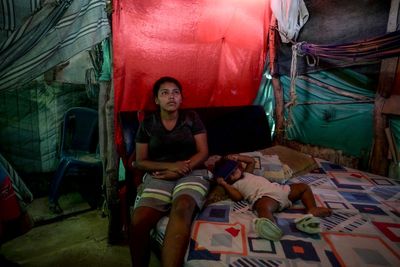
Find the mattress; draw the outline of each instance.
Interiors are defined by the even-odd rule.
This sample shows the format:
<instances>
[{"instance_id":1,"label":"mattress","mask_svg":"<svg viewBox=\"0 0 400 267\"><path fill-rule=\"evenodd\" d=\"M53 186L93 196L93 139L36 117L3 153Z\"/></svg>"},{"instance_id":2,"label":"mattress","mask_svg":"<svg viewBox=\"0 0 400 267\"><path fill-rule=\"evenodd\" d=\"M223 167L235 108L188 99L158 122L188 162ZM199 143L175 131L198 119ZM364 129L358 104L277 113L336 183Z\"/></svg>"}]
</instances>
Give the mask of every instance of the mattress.
<instances>
[{"instance_id":1,"label":"mattress","mask_svg":"<svg viewBox=\"0 0 400 267\"><path fill-rule=\"evenodd\" d=\"M228 199L211 204L201 211L196 218L192 226L191 238L185 258L185 266L317 266L400 266L400 181L344 167L319 159L315 159L318 165L316 169L306 174L290 179L287 183L303 182L310 185L315 196L318 206L325 206L333 209L333 214L329 217L321 219L322 232L318 234L306 234L296 229L294 220L305 214L304 206L299 202L293 203L292 207L276 214L277 223L284 233L282 239L276 242L271 241L258 237L252 226L252 220L256 217L246 201L234 202ZM160 221L154 234L157 241L161 244L168 219L166 217Z\"/></svg>"}]
</instances>

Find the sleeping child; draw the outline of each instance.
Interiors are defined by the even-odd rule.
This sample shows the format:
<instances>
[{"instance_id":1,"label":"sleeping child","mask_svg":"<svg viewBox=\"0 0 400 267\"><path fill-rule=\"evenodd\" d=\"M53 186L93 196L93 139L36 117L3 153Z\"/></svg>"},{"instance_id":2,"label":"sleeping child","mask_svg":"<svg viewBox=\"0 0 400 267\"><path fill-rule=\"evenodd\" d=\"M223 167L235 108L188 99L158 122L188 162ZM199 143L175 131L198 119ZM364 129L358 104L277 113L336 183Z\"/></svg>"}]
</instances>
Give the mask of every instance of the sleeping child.
<instances>
[{"instance_id":1,"label":"sleeping child","mask_svg":"<svg viewBox=\"0 0 400 267\"><path fill-rule=\"evenodd\" d=\"M274 218L273 213L280 211L291 206L294 201L301 200L308 214L301 218L295 220L296 228L306 233L313 234L320 232L320 221L318 217L323 217L330 216L332 212L331 209L323 207L317 207L311 188L307 184L301 183L295 183L288 185L282 185L277 183L273 183L261 176L254 175L253 173L255 162L252 157L243 155L233 154L225 157L215 163L214 172L214 176L216 180L227 192L230 198L235 201L247 200L258 216L253 223L254 229L260 237L270 240L277 241L281 238L283 234L282 230L278 227ZM246 164L245 170L243 167L242 162Z\"/></svg>"}]
</instances>

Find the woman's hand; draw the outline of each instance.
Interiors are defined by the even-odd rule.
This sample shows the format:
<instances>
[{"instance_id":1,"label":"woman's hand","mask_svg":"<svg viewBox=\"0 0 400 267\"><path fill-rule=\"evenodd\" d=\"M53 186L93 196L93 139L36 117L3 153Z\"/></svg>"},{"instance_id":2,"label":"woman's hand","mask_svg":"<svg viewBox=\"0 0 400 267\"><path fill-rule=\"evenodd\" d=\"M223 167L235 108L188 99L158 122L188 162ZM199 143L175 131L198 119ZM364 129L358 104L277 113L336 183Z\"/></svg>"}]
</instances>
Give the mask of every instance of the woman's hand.
<instances>
[{"instance_id":1,"label":"woman's hand","mask_svg":"<svg viewBox=\"0 0 400 267\"><path fill-rule=\"evenodd\" d=\"M178 179L183 176L181 175L176 172L175 172L168 170L163 170L161 171L156 171L152 173L152 175L154 178L168 180L174 180Z\"/></svg>"},{"instance_id":2,"label":"woman's hand","mask_svg":"<svg viewBox=\"0 0 400 267\"><path fill-rule=\"evenodd\" d=\"M185 160L187 161L179 161L172 163L171 162L171 167L167 169L170 171L177 173L182 176L189 174L192 170L190 166L190 160Z\"/></svg>"},{"instance_id":3,"label":"woman's hand","mask_svg":"<svg viewBox=\"0 0 400 267\"><path fill-rule=\"evenodd\" d=\"M153 172L152 175L155 178L159 179L174 180L186 175L190 173L192 170L190 166L190 160L185 160L187 161L179 161L172 163L168 164L171 165L165 170L161 170Z\"/></svg>"}]
</instances>

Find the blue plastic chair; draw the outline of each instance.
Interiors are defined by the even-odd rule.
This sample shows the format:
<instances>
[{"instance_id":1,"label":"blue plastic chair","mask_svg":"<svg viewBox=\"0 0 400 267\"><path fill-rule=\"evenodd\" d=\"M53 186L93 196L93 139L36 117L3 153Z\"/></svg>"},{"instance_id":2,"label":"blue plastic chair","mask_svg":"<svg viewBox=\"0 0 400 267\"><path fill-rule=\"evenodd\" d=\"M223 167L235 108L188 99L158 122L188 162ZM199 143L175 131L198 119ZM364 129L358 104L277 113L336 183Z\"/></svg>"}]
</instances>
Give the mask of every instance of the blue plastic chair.
<instances>
[{"instance_id":1,"label":"blue plastic chair","mask_svg":"<svg viewBox=\"0 0 400 267\"><path fill-rule=\"evenodd\" d=\"M49 197L49 209L54 213L62 213L62 210L58 202L60 186L65 176L70 175L78 176L81 182L80 185L86 189L86 191L91 197L88 201L92 208L96 205L96 196L101 195L102 173L102 162L98 150L99 139L98 136L98 111L84 107L72 107L64 115L60 148L60 161L52 181Z\"/></svg>"}]
</instances>

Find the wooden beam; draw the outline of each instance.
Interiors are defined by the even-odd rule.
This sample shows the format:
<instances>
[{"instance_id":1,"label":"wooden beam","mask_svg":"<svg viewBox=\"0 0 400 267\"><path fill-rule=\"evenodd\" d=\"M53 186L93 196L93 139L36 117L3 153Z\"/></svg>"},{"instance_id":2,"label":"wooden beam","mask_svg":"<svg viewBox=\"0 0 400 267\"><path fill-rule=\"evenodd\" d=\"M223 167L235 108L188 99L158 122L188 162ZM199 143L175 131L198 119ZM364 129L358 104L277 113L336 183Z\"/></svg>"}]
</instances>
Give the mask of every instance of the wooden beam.
<instances>
[{"instance_id":1,"label":"wooden beam","mask_svg":"<svg viewBox=\"0 0 400 267\"><path fill-rule=\"evenodd\" d=\"M281 86L279 76L276 70L277 42L277 21L273 14L270 21L269 40L268 44L269 46L270 68L270 73L272 77L272 84L274 93L275 101L275 122L276 124L275 129L276 129L274 141L275 144L283 144L284 140L284 133L285 129L284 120L284 111L283 94L283 90Z\"/></svg>"},{"instance_id":2,"label":"wooden beam","mask_svg":"<svg viewBox=\"0 0 400 267\"><path fill-rule=\"evenodd\" d=\"M387 28L387 32L393 32L397 30L398 20L399 11L400 7L400 0L392 0L391 2L391 6L389 11L389 15Z\"/></svg>"},{"instance_id":3,"label":"wooden beam","mask_svg":"<svg viewBox=\"0 0 400 267\"><path fill-rule=\"evenodd\" d=\"M396 115L400 116L400 95L396 95L392 94L387 100L386 98L383 108L382 113L387 114Z\"/></svg>"},{"instance_id":4,"label":"wooden beam","mask_svg":"<svg viewBox=\"0 0 400 267\"><path fill-rule=\"evenodd\" d=\"M284 144L284 134L285 130L284 119L284 107L283 94L283 90L281 86L279 77L273 77L272 80L272 84L274 92L275 102L276 128L275 126L276 131L274 143L276 144L280 144L280 145Z\"/></svg>"},{"instance_id":5,"label":"wooden beam","mask_svg":"<svg viewBox=\"0 0 400 267\"><path fill-rule=\"evenodd\" d=\"M387 158L388 152L388 143L386 138L385 129L387 126L387 119L386 115L382 113L385 101L391 94L393 87L396 75L397 64L398 58L388 58L381 61L380 75L375 99L374 114L374 144L372 150L370 162L370 172L386 176L388 173L389 162ZM391 32L395 31L397 27L399 10L400 4L400 0L392 0L389 15L387 30L387 32Z\"/></svg>"},{"instance_id":6,"label":"wooden beam","mask_svg":"<svg viewBox=\"0 0 400 267\"><path fill-rule=\"evenodd\" d=\"M276 18L272 13L271 15L270 24L270 28L268 34L268 43L269 57L270 61L269 63L271 76L275 76L277 73L276 65L277 63L276 57L277 55L277 47L276 43L277 27L278 27Z\"/></svg>"}]
</instances>

